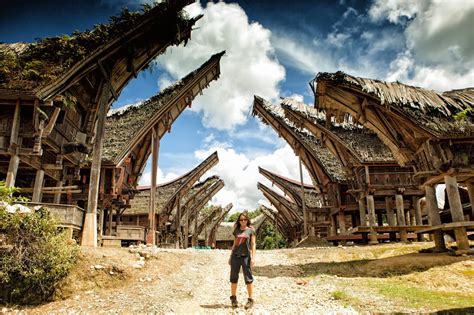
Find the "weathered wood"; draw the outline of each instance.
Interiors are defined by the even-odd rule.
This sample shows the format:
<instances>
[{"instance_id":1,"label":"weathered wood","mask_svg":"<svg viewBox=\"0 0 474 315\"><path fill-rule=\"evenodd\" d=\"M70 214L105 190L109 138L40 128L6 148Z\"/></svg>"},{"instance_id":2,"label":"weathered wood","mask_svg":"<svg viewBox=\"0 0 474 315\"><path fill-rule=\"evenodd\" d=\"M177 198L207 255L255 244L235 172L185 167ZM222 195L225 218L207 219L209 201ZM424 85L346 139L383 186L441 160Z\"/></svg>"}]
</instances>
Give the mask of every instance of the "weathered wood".
<instances>
[{"instance_id":1,"label":"weathered wood","mask_svg":"<svg viewBox=\"0 0 474 315\"><path fill-rule=\"evenodd\" d=\"M396 208L397 214L397 225L400 226L407 226L406 221L404 207L403 195L399 194L396 194L395 197ZM406 229L404 230L400 230L400 241L402 242L406 242L408 241L407 237L407 233Z\"/></svg>"},{"instance_id":2,"label":"weathered wood","mask_svg":"<svg viewBox=\"0 0 474 315\"><path fill-rule=\"evenodd\" d=\"M367 198L367 205L369 217L369 226L370 230L369 237L369 244L378 244L377 235L375 231L374 228L376 226L375 217L375 209L374 196L372 195L367 195L366 200Z\"/></svg>"},{"instance_id":3,"label":"weathered wood","mask_svg":"<svg viewBox=\"0 0 474 315\"><path fill-rule=\"evenodd\" d=\"M301 199L302 203L303 223L303 237L306 237L308 234L308 215L306 209L305 203L304 188L303 182L302 165L302 161L300 156L299 161L300 183L301 183Z\"/></svg>"},{"instance_id":4,"label":"weathered wood","mask_svg":"<svg viewBox=\"0 0 474 315\"><path fill-rule=\"evenodd\" d=\"M436 189L432 186L425 186L425 192L429 218L431 226L437 226L441 225L441 219L439 214L439 210L437 205L436 194ZM435 244L435 250L439 252L446 251L446 247L442 231L437 230L433 235L434 240Z\"/></svg>"},{"instance_id":5,"label":"weathered wood","mask_svg":"<svg viewBox=\"0 0 474 315\"><path fill-rule=\"evenodd\" d=\"M152 128L151 133L151 141L152 159L152 163L150 195L150 199L148 219L148 227L146 239L146 243L154 245L156 244L156 226L155 221L156 215L155 211L156 203L156 181L158 166L158 157L159 147L160 143L156 133L156 128Z\"/></svg>"},{"instance_id":6,"label":"weathered wood","mask_svg":"<svg viewBox=\"0 0 474 315\"><path fill-rule=\"evenodd\" d=\"M16 177L20 160L19 156L15 154L10 157L9 167L8 168L6 180L6 187L11 187L15 186Z\"/></svg>"},{"instance_id":7,"label":"weathered wood","mask_svg":"<svg viewBox=\"0 0 474 315\"><path fill-rule=\"evenodd\" d=\"M14 148L14 147L18 146L18 137L20 125L20 99L17 99L12 125L10 140L10 148Z\"/></svg>"},{"instance_id":8,"label":"weathered wood","mask_svg":"<svg viewBox=\"0 0 474 315\"><path fill-rule=\"evenodd\" d=\"M37 170L36 173L34 185L32 200L32 202L41 202L42 194L42 188L44 181L44 170L40 169L41 170Z\"/></svg>"},{"instance_id":9,"label":"weathered wood","mask_svg":"<svg viewBox=\"0 0 474 315\"><path fill-rule=\"evenodd\" d=\"M89 186L88 202L81 242L81 246L97 247L97 216L98 194L100 174L102 154L104 129L106 117L109 105L108 101L109 97L109 93L103 90L103 84L102 84L99 101L97 122L96 129L96 133L93 147L91 168Z\"/></svg>"},{"instance_id":10,"label":"weathered wood","mask_svg":"<svg viewBox=\"0 0 474 315\"><path fill-rule=\"evenodd\" d=\"M444 175L444 180L446 185L446 189L448 197L452 219L453 222L463 222L464 220L463 210L457 182L456 177L448 175ZM469 248L469 241L467 235L466 229L463 227L454 228L454 232L458 249L458 250L463 251L467 251Z\"/></svg>"},{"instance_id":11,"label":"weathered wood","mask_svg":"<svg viewBox=\"0 0 474 315\"><path fill-rule=\"evenodd\" d=\"M367 226L367 219L365 205L364 199L365 198L361 197L358 199L359 211L360 221L360 225L364 227Z\"/></svg>"},{"instance_id":12,"label":"weathered wood","mask_svg":"<svg viewBox=\"0 0 474 315\"><path fill-rule=\"evenodd\" d=\"M474 221L474 183L469 181L468 183L467 181L467 187L469 198L471 205L471 221Z\"/></svg>"},{"instance_id":13,"label":"weathered wood","mask_svg":"<svg viewBox=\"0 0 474 315\"><path fill-rule=\"evenodd\" d=\"M385 197L385 201L387 218L387 222L389 226L394 226L396 225L396 221L395 216L393 209L393 198L391 197Z\"/></svg>"},{"instance_id":14,"label":"weathered wood","mask_svg":"<svg viewBox=\"0 0 474 315\"><path fill-rule=\"evenodd\" d=\"M337 226L336 219L334 215L330 215L330 220L331 224L330 229L330 236L336 236L337 234Z\"/></svg>"},{"instance_id":15,"label":"weathered wood","mask_svg":"<svg viewBox=\"0 0 474 315\"><path fill-rule=\"evenodd\" d=\"M338 223L340 231L341 234L345 234L346 232L345 216L343 211L339 211L337 219L338 219Z\"/></svg>"},{"instance_id":16,"label":"weathered wood","mask_svg":"<svg viewBox=\"0 0 474 315\"><path fill-rule=\"evenodd\" d=\"M185 217L184 222L185 220L184 229L184 242L183 246L184 248L188 248L189 246L189 211L186 211L185 209Z\"/></svg>"},{"instance_id":17,"label":"weathered wood","mask_svg":"<svg viewBox=\"0 0 474 315\"><path fill-rule=\"evenodd\" d=\"M54 202L55 204L59 204L61 201L61 193L63 185L64 182L61 180L59 181L57 181L57 187L56 185L57 190L54 195Z\"/></svg>"}]
</instances>

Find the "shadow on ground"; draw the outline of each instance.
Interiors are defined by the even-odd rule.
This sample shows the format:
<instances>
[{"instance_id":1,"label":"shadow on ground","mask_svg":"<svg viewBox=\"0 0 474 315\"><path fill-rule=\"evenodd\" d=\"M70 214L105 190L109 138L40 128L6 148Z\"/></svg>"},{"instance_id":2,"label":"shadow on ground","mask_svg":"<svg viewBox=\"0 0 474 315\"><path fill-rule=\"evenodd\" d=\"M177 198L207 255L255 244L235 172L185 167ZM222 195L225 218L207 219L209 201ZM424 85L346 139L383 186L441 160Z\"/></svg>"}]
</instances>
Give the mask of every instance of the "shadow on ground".
<instances>
[{"instance_id":1,"label":"shadow on ground","mask_svg":"<svg viewBox=\"0 0 474 315\"><path fill-rule=\"evenodd\" d=\"M474 307L469 307L467 308L463 308L449 309L435 312L435 313L432 314L441 315L462 315L460 314L467 315L474 315Z\"/></svg>"},{"instance_id":2,"label":"shadow on ground","mask_svg":"<svg viewBox=\"0 0 474 315\"><path fill-rule=\"evenodd\" d=\"M421 272L437 266L443 266L462 261L474 259L471 257L462 257L450 256L446 254L425 254L413 253L403 255L376 259L356 260L341 262L319 262L303 264L287 265L278 265L256 266L254 270L255 275L272 278L277 277L291 277L312 276L324 274L329 275L334 275L342 277L375 277L382 278L409 274L415 272Z\"/></svg>"},{"instance_id":3,"label":"shadow on ground","mask_svg":"<svg viewBox=\"0 0 474 315\"><path fill-rule=\"evenodd\" d=\"M228 309L232 308L230 304L225 304L219 303L221 304L201 304L200 306L201 308L210 309Z\"/></svg>"}]
</instances>

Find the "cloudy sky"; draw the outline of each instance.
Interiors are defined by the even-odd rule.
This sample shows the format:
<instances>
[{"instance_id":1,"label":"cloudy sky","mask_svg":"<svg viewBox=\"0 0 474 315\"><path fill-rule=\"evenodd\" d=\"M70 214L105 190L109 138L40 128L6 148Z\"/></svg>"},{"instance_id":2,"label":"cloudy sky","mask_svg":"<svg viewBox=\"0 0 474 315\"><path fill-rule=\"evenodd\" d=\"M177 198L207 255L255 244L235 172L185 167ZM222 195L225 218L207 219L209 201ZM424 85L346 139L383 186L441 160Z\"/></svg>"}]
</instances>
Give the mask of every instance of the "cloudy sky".
<instances>
[{"instance_id":1,"label":"cloudy sky","mask_svg":"<svg viewBox=\"0 0 474 315\"><path fill-rule=\"evenodd\" d=\"M114 108L147 99L200 65L211 55L222 50L228 51L221 61L221 78L212 84L193 102L193 107L182 114L162 140L159 158L159 183L169 181L193 168L214 151L218 151L220 163L204 176L218 174L227 184L213 199L212 203L225 204L232 202L235 210L254 209L265 199L256 187L257 181L269 183L258 174L258 165L291 178L299 179L298 160L290 147L269 128L250 115L254 93L277 103L279 96L292 96L311 104L313 99L308 83L318 72L342 70L353 75L385 80L398 81L439 91L474 86L474 1L390 0L357 1L353 0L327 1L248 1L196 3L186 8L190 15L204 14L192 34L192 38L186 47L174 47L158 58L152 71L144 71L124 89ZM0 0L0 42L32 41L36 38L70 33L75 30L89 29L95 24L107 21L108 17L118 13L123 5L136 10L142 1L121 0L73 1L62 2L47 0L32 4L22 0L12 1ZM150 184L150 173L148 167L140 184ZM305 180L311 182L306 173Z\"/></svg>"}]
</instances>

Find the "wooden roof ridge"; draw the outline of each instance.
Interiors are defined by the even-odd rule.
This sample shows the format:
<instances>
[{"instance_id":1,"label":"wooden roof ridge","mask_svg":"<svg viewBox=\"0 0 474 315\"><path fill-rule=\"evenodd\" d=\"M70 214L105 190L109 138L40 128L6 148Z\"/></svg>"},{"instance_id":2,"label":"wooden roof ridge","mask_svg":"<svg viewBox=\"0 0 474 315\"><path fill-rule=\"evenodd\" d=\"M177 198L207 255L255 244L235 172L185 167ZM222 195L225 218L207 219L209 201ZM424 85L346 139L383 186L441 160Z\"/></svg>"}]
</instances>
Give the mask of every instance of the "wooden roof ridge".
<instances>
[{"instance_id":1,"label":"wooden roof ridge","mask_svg":"<svg viewBox=\"0 0 474 315\"><path fill-rule=\"evenodd\" d=\"M118 37L112 39L107 43L99 47L92 52L84 59L76 63L56 79L56 80L45 86L40 86L35 89L35 93L39 99L46 99L54 95L60 94L75 82L74 77L80 77L92 69L99 66L96 60L104 59L125 42L134 39L139 36L140 32L145 30L148 25L156 24L165 19L166 15L174 14L193 2L192 0L174 0L169 2L168 5L157 5L147 12L144 12L136 24L126 32ZM181 19L183 34L178 34L175 40L175 44L178 44L189 39L191 27L201 16L188 20ZM176 30L180 33L180 27Z\"/></svg>"},{"instance_id":2,"label":"wooden roof ridge","mask_svg":"<svg viewBox=\"0 0 474 315\"><path fill-rule=\"evenodd\" d=\"M198 213L196 213L200 210L199 206L212 185L222 180L219 177L214 175L206 178L205 180L194 185L183 198L181 204L181 205L186 211L182 214L184 218L184 216L187 212L189 215L189 219L192 221Z\"/></svg>"},{"instance_id":3,"label":"wooden roof ridge","mask_svg":"<svg viewBox=\"0 0 474 315\"><path fill-rule=\"evenodd\" d=\"M198 179L211 168L217 164L219 160L217 152L214 152L207 158L196 167L192 170L187 173L174 181L175 182L179 181L181 182L178 189L175 190L172 196L171 196L163 207L164 213L169 214L176 206L179 201L189 190Z\"/></svg>"},{"instance_id":4,"label":"wooden roof ridge","mask_svg":"<svg viewBox=\"0 0 474 315\"><path fill-rule=\"evenodd\" d=\"M262 204L260 204L260 209L264 215L266 215L268 219L273 221L275 223L276 227L281 234L287 236L288 232L285 228L284 223L278 212Z\"/></svg>"},{"instance_id":5,"label":"wooden roof ridge","mask_svg":"<svg viewBox=\"0 0 474 315\"><path fill-rule=\"evenodd\" d=\"M252 225L254 228L256 232L267 219L267 216L262 213L253 219L252 220Z\"/></svg>"},{"instance_id":6,"label":"wooden roof ridge","mask_svg":"<svg viewBox=\"0 0 474 315\"><path fill-rule=\"evenodd\" d=\"M209 186L206 190L204 194L202 194L200 199L198 203L196 203L194 212L196 216L197 219L199 219L198 215L200 210L205 206L214 195L224 187L224 183L222 179L219 179L218 181ZM202 229L205 225L202 221L201 223L198 222L197 236L201 233ZM222 209L221 207L217 207L218 210Z\"/></svg>"},{"instance_id":7,"label":"wooden roof ridge","mask_svg":"<svg viewBox=\"0 0 474 315\"><path fill-rule=\"evenodd\" d=\"M279 194L273 190L262 183L258 182L257 185L258 189L261 190L265 197L276 207L278 211L282 211L282 213L286 218L288 222L292 227L302 222L303 218L299 208L293 201L286 197ZM283 209L279 208L283 207Z\"/></svg>"},{"instance_id":8,"label":"wooden roof ridge","mask_svg":"<svg viewBox=\"0 0 474 315\"><path fill-rule=\"evenodd\" d=\"M301 183L297 181L287 178L259 167L259 172L263 175L290 197L290 199L298 205L298 207L302 207L301 192ZM305 205L309 208L317 208L323 203L318 201L318 192L314 186L303 183L304 187L305 199Z\"/></svg>"},{"instance_id":9,"label":"wooden roof ridge","mask_svg":"<svg viewBox=\"0 0 474 315\"><path fill-rule=\"evenodd\" d=\"M254 95L253 115L259 117L263 123L270 125L280 136L282 136L293 149L297 155L299 150L303 149L299 156L309 172L313 181L314 186L319 187L320 185L325 186L331 182L344 182L348 179L343 171L343 167L333 154L325 147L321 145L315 137L307 131L298 128L284 116L283 109L270 103L259 96Z\"/></svg>"},{"instance_id":10,"label":"wooden roof ridge","mask_svg":"<svg viewBox=\"0 0 474 315\"><path fill-rule=\"evenodd\" d=\"M284 110L286 117L296 125L309 131L325 145L341 162L344 166L348 167L354 163L358 164L369 163L396 163L391 151L378 137L376 133L358 124L347 122L339 124L332 120L328 127L326 120L326 116L315 108L298 101L287 98L282 100L281 105Z\"/></svg>"},{"instance_id":11,"label":"wooden roof ridge","mask_svg":"<svg viewBox=\"0 0 474 315\"><path fill-rule=\"evenodd\" d=\"M334 110L342 106L337 104L343 96L340 92L346 92L353 95L352 99L366 100L361 106L351 102L343 105L350 107L354 113L364 113L367 106L374 106L383 114L390 114L406 119L411 123L411 127L423 136L443 138L455 138L472 137L474 133L473 112L468 112L465 119L456 119L455 115L463 111L470 110L474 104L474 88L472 87L440 93L432 90L408 85L398 82L389 82L352 76L339 71L335 73L320 73L310 83L315 96L315 107L322 109L327 107ZM390 136L377 133L394 152L394 149L388 144ZM329 99L327 91L336 91L336 100ZM361 121L365 127L370 125L365 123L365 117ZM397 157L395 151L394 156L403 160L403 156ZM349 110L346 114L354 115Z\"/></svg>"},{"instance_id":12,"label":"wooden roof ridge","mask_svg":"<svg viewBox=\"0 0 474 315\"><path fill-rule=\"evenodd\" d=\"M219 62L225 51L213 55L197 69L189 73L179 81L137 106L129 106L125 110L111 112L106 121L104 140L104 159L111 160L117 165L121 163L139 143L142 147L147 134L149 134L151 129L158 125L159 138L167 131L169 132L172 124L175 120L187 106L191 106L192 101L196 95L202 92L202 90L208 86L210 82L219 78L220 72ZM128 123L127 130L120 132L124 123ZM146 147L148 144L152 140L146 140ZM142 159L141 163L144 164L147 159ZM159 126L160 121L163 126Z\"/></svg>"},{"instance_id":13,"label":"wooden roof ridge","mask_svg":"<svg viewBox=\"0 0 474 315\"><path fill-rule=\"evenodd\" d=\"M207 234L211 235L215 233L216 237L216 240L224 240L224 238L218 238L218 236L217 232L219 229L221 224L225 218L228 213L229 213L233 206L233 205L234 204L230 203L223 208L221 206L221 211L217 216L214 221L209 224L209 233ZM231 232L230 235L230 240L233 240L233 236Z\"/></svg>"}]
</instances>

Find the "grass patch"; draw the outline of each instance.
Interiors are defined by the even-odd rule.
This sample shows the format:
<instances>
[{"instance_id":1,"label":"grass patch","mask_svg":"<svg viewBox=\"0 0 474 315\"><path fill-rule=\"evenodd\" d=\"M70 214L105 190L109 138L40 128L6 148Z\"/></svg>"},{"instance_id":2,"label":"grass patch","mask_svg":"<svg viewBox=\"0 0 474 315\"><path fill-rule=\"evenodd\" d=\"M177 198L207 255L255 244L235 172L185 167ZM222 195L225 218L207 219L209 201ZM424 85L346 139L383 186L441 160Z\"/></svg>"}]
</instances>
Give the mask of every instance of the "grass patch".
<instances>
[{"instance_id":1,"label":"grass patch","mask_svg":"<svg viewBox=\"0 0 474 315\"><path fill-rule=\"evenodd\" d=\"M389 297L391 299L395 299L403 301L406 306L410 306L418 308L424 308L441 310L444 309L458 308L473 307L474 294L467 294L456 292L435 291L433 290L418 288L396 283L378 282L373 281L370 285L374 288L382 295Z\"/></svg>"},{"instance_id":2,"label":"grass patch","mask_svg":"<svg viewBox=\"0 0 474 315\"><path fill-rule=\"evenodd\" d=\"M349 297L345 291L338 290L331 292L331 297L335 300L345 300Z\"/></svg>"}]
</instances>

